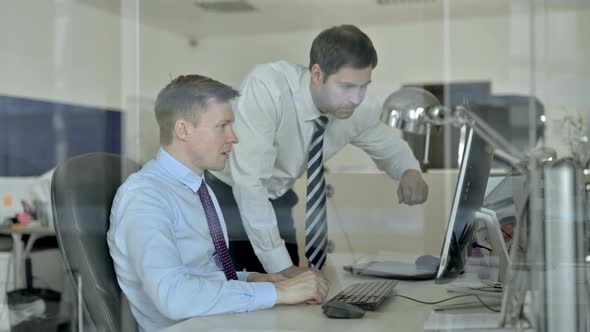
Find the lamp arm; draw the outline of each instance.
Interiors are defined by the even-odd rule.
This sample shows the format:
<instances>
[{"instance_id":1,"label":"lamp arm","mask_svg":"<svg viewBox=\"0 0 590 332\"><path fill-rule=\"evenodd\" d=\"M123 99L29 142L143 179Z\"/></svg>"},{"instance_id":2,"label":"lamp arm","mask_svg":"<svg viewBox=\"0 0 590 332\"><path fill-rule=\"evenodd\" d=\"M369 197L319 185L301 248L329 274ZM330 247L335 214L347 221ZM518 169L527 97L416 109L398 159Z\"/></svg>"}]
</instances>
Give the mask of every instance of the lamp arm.
<instances>
[{"instance_id":1,"label":"lamp arm","mask_svg":"<svg viewBox=\"0 0 590 332\"><path fill-rule=\"evenodd\" d=\"M427 107L425 112L420 115L419 122L425 124L439 126L448 125L461 126L466 125L473 129L478 136L480 137L495 150L495 154L501 159L505 161L517 170L524 174L527 173L528 162L531 158L535 158L534 154L525 153L508 141L485 121L476 114L464 106L460 105L453 110L441 104Z\"/></svg>"},{"instance_id":2,"label":"lamp arm","mask_svg":"<svg viewBox=\"0 0 590 332\"><path fill-rule=\"evenodd\" d=\"M523 172L527 166L522 163L527 160L527 154L522 151L509 142L485 121L477 115L463 106L458 106L456 111L455 118L461 122L473 128L478 135L495 149L495 154L515 168Z\"/></svg>"},{"instance_id":3,"label":"lamp arm","mask_svg":"<svg viewBox=\"0 0 590 332\"><path fill-rule=\"evenodd\" d=\"M425 143L424 154L423 163L426 167L429 163L429 145L430 139L431 125L428 123L426 123L426 134Z\"/></svg>"}]
</instances>

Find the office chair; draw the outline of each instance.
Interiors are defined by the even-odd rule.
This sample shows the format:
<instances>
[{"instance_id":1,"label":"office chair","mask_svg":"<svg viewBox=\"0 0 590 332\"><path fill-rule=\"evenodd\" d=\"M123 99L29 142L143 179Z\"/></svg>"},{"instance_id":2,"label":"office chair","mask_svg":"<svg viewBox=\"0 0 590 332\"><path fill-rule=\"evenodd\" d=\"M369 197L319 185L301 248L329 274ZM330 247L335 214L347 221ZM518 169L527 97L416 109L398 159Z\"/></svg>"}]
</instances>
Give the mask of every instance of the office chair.
<instances>
[{"instance_id":1,"label":"office chair","mask_svg":"<svg viewBox=\"0 0 590 332\"><path fill-rule=\"evenodd\" d=\"M113 199L118 188L130 174L141 168L137 163L111 153L91 153L74 157L61 163L56 169L51 183L53 217L60 250L69 275L74 278L74 285L78 286L78 279L82 284L82 296L84 315L98 331L134 331L138 328L118 285L112 261L107 244L106 237L110 222L110 212Z\"/></svg>"}]
</instances>

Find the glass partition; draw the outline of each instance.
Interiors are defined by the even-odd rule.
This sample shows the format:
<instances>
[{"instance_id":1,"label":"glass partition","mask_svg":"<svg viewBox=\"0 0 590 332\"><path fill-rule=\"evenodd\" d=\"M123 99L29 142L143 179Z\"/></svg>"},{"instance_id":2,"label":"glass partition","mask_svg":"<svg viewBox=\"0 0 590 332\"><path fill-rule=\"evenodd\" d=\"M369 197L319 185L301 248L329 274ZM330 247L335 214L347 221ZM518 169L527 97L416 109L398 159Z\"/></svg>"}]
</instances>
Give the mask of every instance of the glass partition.
<instances>
[{"instance_id":1,"label":"glass partition","mask_svg":"<svg viewBox=\"0 0 590 332\"><path fill-rule=\"evenodd\" d=\"M471 216L467 249L451 254L465 263L460 275L447 286L483 283L504 291L479 298L487 306L476 310L510 326L527 323L540 331L588 331L588 193L590 189L590 99L587 89L590 78L590 5L584 1L352 0L203 0L157 1L23 0L6 4L0 14L0 73L0 288L0 330L113 330L126 330L138 322L143 329L168 328L172 331L224 329L233 330L357 330L354 325L326 319L321 305L271 305L281 299L281 283L295 275L278 273L298 259L301 270L307 268L314 214L313 193L323 193L317 207L322 239L321 252L327 253L321 272L330 283L325 302L350 285L374 279L349 272L376 261L416 264L416 257L431 257L437 269L453 210L469 128L495 150L482 204ZM236 141L220 153L233 168L226 173L196 173L211 187L234 265L244 249L253 250L249 255L272 275L254 280L273 282L267 304L215 305L198 300L207 291L195 285L190 294L181 293L178 283L201 281L205 287L217 287L202 269L224 270L217 255L201 263L186 251L221 253L209 238L194 238L195 248L182 245L196 233L177 225L185 210L178 197L169 199L176 212L170 217L171 259L152 235L140 241L154 266L178 260L173 281L153 281L167 287L149 289L146 274L129 247L117 240L111 222L126 218L110 210L116 190L98 189L99 176L115 177L115 189L131 174L165 152L188 170L203 170L200 157L192 165L173 150L160 133L176 129L155 120L159 92L178 76L195 74L210 77L242 93L232 100ZM313 39L325 29L345 24L355 25L370 38L378 57L377 65L358 76L367 66L352 65L353 76L337 76L321 67L315 76L310 54ZM414 304L409 298L393 297L374 313L365 314L362 323L376 330L389 330L394 321L405 321L407 331L461 326L427 304ZM88 153L103 153L123 158L115 169L98 162L84 168L89 181L78 182L85 190L75 198L98 192L85 202L72 203L84 212L55 201L64 187L56 181L56 167ZM322 145L323 184L316 191L308 182L308 160L315 128L312 117L330 114ZM403 280L396 285L395 293L428 303L451 298L444 285ZM435 98L428 104L399 105L386 102L395 92L415 88ZM418 205L421 180L402 177L407 168L418 170L428 187L428 200ZM410 121L424 130L413 131L391 122L392 111ZM70 223L91 218L99 220L97 228L71 227ZM338 107L356 109L349 118L336 116L338 97L347 96ZM509 263L505 276L498 276L504 245ZM151 218L161 212L155 203L144 206ZM161 184L157 202L166 202L167 188ZM211 146L196 139L187 151ZM203 216L200 221L200 234L209 234ZM472 294L454 301L480 302ZM260 86L249 90L253 78ZM195 195L195 206L204 211ZM64 167L64 174L77 174Z\"/></svg>"}]
</instances>

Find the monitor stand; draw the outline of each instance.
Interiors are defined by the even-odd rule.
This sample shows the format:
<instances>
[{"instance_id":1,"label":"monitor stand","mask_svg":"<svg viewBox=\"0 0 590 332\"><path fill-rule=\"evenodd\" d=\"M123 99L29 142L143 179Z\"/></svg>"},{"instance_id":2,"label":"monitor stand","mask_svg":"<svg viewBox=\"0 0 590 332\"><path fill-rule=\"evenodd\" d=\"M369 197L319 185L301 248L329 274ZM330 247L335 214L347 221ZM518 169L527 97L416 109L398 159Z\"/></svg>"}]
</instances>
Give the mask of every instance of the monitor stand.
<instances>
[{"instance_id":1,"label":"monitor stand","mask_svg":"<svg viewBox=\"0 0 590 332\"><path fill-rule=\"evenodd\" d=\"M495 212L492 210L481 208L476 213L476 223L485 225L485 230L487 234L487 238L490 243L492 251L492 255L498 256L498 271L497 280L500 285L504 282L506 275L509 262L508 253L503 237L499 222ZM483 300L488 306L502 305L502 292L489 292L480 290L476 290L465 287L449 286L445 289L449 292L468 295L475 295L487 298ZM475 298L468 300L459 303L442 305L437 305L432 308L435 310L442 310L480 307L483 305Z\"/></svg>"}]
</instances>

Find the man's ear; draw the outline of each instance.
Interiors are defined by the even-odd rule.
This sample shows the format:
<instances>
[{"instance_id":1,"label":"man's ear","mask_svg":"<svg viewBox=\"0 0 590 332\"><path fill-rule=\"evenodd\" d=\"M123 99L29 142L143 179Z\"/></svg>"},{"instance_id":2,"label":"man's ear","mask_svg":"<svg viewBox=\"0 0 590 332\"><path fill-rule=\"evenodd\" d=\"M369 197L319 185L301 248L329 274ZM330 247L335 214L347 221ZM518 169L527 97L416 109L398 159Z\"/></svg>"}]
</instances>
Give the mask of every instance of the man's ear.
<instances>
[{"instance_id":1,"label":"man's ear","mask_svg":"<svg viewBox=\"0 0 590 332\"><path fill-rule=\"evenodd\" d=\"M182 119L176 121L174 127L174 132L176 137L181 141L185 141L188 139L189 133L189 125L188 121Z\"/></svg>"},{"instance_id":2,"label":"man's ear","mask_svg":"<svg viewBox=\"0 0 590 332\"><path fill-rule=\"evenodd\" d=\"M320 64L314 64L311 68L311 80L315 83L313 84L319 85L319 84L323 83L324 77L324 73L319 65Z\"/></svg>"}]
</instances>

